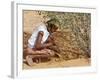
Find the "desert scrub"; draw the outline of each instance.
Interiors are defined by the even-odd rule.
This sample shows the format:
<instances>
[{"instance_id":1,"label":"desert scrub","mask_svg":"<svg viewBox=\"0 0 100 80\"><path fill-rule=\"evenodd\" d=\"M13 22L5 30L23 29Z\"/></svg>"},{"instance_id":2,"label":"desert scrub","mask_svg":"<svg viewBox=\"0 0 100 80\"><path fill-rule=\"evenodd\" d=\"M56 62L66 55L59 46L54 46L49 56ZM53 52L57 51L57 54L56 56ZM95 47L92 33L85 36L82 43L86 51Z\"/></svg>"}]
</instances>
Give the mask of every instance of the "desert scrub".
<instances>
[{"instance_id":1,"label":"desert scrub","mask_svg":"<svg viewBox=\"0 0 100 80\"><path fill-rule=\"evenodd\" d=\"M44 13L40 12L44 15L44 18L51 18L49 19L56 18L58 21L59 19L60 24L59 29L61 31L67 31L65 32L70 31L72 32L69 32L73 35L69 35L65 37L63 38L65 38L69 36L72 37L70 36L74 37L71 39L75 39L72 41L75 41L78 46L79 48L80 46L80 48L86 55L90 57L91 53L91 46L90 48L91 44L91 39L90 41L91 37L91 27L90 29L91 25L91 14L89 13L79 13L65 12L51 12L47 11L49 12L42 12Z\"/></svg>"}]
</instances>

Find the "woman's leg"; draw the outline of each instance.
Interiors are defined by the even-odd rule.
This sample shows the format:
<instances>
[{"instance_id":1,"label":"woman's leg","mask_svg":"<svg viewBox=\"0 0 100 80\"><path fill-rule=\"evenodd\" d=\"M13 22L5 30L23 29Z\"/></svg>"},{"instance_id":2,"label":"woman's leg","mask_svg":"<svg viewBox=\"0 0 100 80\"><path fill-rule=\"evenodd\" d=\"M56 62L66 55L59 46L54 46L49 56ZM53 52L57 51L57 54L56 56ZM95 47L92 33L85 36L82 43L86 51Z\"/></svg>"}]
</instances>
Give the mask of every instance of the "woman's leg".
<instances>
[{"instance_id":1,"label":"woman's leg","mask_svg":"<svg viewBox=\"0 0 100 80\"><path fill-rule=\"evenodd\" d=\"M38 62L42 61L39 59L44 58L46 58L50 59L51 57L55 55L53 51L48 49L44 49L40 50L36 50L34 51L33 49L32 54L30 54L26 56L26 60L29 66L30 64L30 66L34 65L33 59L36 59L36 62ZM38 60L39 60L40 61L38 61Z\"/></svg>"},{"instance_id":2,"label":"woman's leg","mask_svg":"<svg viewBox=\"0 0 100 80\"><path fill-rule=\"evenodd\" d=\"M55 56L55 54L53 50L47 49L43 49L43 51L44 51L50 55L51 57Z\"/></svg>"},{"instance_id":3,"label":"woman's leg","mask_svg":"<svg viewBox=\"0 0 100 80\"><path fill-rule=\"evenodd\" d=\"M47 54L51 56L52 56L56 55L53 53L55 52L49 49L44 49L40 50L35 50L34 52L34 49L32 54L35 55L47 55Z\"/></svg>"},{"instance_id":4,"label":"woman's leg","mask_svg":"<svg viewBox=\"0 0 100 80\"><path fill-rule=\"evenodd\" d=\"M32 55L27 55L26 57L26 61L29 66L33 66L34 62L33 61Z\"/></svg>"}]
</instances>

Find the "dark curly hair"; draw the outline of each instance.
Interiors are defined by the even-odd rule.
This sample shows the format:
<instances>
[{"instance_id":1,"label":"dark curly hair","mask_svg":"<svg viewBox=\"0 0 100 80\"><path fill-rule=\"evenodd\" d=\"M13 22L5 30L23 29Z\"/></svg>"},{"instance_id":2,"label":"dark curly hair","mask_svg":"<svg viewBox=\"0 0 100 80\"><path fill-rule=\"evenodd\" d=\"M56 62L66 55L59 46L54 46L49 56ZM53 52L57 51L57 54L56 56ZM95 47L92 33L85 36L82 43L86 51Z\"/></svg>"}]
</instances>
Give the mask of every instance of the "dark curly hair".
<instances>
[{"instance_id":1,"label":"dark curly hair","mask_svg":"<svg viewBox=\"0 0 100 80\"><path fill-rule=\"evenodd\" d=\"M47 27L48 31L53 30L57 31L55 30L57 30L59 25L59 21L57 19L53 18L54 19L50 19L50 20L45 23L47 23Z\"/></svg>"}]
</instances>

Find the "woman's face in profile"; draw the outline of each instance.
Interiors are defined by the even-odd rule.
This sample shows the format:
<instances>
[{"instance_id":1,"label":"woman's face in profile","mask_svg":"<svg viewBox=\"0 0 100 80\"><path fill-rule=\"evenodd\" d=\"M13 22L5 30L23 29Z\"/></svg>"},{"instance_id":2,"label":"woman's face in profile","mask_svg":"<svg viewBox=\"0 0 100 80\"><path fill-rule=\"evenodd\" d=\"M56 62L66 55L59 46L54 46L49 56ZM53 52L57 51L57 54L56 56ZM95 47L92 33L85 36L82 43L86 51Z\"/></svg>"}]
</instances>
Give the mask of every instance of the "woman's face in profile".
<instances>
[{"instance_id":1,"label":"woman's face in profile","mask_svg":"<svg viewBox=\"0 0 100 80\"><path fill-rule=\"evenodd\" d=\"M52 33L57 31L58 27L54 25L52 26L47 27L48 32Z\"/></svg>"},{"instance_id":2,"label":"woman's face in profile","mask_svg":"<svg viewBox=\"0 0 100 80\"><path fill-rule=\"evenodd\" d=\"M52 27L51 30L52 33L57 31L58 27L54 26L56 27Z\"/></svg>"}]
</instances>

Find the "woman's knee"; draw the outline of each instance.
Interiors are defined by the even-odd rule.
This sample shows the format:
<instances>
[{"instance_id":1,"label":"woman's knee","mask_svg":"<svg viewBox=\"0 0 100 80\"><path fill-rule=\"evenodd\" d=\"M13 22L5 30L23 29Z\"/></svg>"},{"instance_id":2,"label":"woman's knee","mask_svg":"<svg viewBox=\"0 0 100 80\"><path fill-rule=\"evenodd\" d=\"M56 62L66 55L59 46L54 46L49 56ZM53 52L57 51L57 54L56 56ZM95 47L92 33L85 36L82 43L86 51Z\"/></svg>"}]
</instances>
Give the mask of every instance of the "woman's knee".
<instances>
[{"instance_id":1,"label":"woman's knee","mask_svg":"<svg viewBox=\"0 0 100 80\"><path fill-rule=\"evenodd\" d=\"M27 48L26 51L28 54L31 53L32 53L32 49L31 48Z\"/></svg>"}]
</instances>

